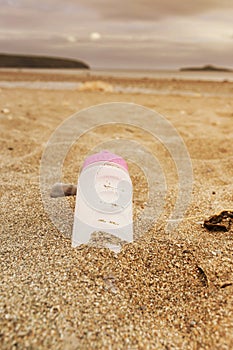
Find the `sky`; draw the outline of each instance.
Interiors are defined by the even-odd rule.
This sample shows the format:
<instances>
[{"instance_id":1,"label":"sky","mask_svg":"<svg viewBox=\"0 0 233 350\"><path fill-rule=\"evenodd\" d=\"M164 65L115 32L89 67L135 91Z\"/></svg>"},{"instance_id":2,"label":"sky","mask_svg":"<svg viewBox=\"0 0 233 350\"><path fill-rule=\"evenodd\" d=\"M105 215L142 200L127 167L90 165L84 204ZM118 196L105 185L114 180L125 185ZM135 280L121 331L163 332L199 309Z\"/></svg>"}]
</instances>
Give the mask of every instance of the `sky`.
<instances>
[{"instance_id":1,"label":"sky","mask_svg":"<svg viewBox=\"0 0 233 350\"><path fill-rule=\"evenodd\" d=\"M185 66L211 64L233 68L233 0L116 0L0 0L0 53L37 54L79 59L85 61L94 69L143 69L147 70L160 69L175 69Z\"/></svg>"}]
</instances>

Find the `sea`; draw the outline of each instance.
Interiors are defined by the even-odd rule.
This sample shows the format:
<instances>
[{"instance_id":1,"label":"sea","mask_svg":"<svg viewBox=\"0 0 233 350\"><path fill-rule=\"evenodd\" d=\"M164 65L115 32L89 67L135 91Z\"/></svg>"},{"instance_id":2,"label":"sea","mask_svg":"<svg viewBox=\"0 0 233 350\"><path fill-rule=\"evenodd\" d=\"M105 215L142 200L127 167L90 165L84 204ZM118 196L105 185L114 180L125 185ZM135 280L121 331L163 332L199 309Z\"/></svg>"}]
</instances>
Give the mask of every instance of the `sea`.
<instances>
[{"instance_id":1,"label":"sea","mask_svg":"<svg viewBox=\"0 0 233 350\"><path fill-rule=\"evenodd\" d=\"M151 71L141 70L91 70L69 69L2 69L1 67L0 71L8 72L24 72L36 74L60 74L70 76L70 75L75 76L96 77L99 81L103 77L130 78L141 79L149 78L160 79L166 79L189 80L199 81L222 82L233 82L233 71L228 72L220 71L190 71L168 70L155 70ZM14 88L16 87L32 89L53 90L74 90L79 88L82 83L81 82L69 81L64 79L64 81L43 81L39 80L31 81L14 81L0 80L0 88ZM118 84L114 85L114 92L129 93L136 93L151 94L155 93L164 94L176 94L178 91L158 90L151 88L136 86L126 86ZM192 95L193 91L184 91L183 93L179 90L179 94Z\"/></svg>"}]
</instances>

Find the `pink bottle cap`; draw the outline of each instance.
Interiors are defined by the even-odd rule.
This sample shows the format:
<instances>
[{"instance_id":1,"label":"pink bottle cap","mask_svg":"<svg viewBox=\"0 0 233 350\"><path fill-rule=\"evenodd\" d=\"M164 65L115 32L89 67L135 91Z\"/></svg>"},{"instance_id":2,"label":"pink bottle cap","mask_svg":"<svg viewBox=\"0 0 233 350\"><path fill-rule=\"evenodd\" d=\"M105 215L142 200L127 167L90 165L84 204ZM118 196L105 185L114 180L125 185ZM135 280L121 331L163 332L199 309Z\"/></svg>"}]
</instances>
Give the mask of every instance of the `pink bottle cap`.
<instances>
[{"instance_id":1,"label":"pink bottle cap","mask_svg":"<svg viewBox=\"0 0 233 350\"><path fill-rule=\"evenodd\" d=\"M107 162L111 162L119 165L125 169L127 172L128 170L128 166L125 160L121 157L106 150L104 150L100 152L92 155L86 158L84 162L82 170L83 169L84 169L91 164L98 162L102 162L106 161Z\"/></svg>"}]
</instances>

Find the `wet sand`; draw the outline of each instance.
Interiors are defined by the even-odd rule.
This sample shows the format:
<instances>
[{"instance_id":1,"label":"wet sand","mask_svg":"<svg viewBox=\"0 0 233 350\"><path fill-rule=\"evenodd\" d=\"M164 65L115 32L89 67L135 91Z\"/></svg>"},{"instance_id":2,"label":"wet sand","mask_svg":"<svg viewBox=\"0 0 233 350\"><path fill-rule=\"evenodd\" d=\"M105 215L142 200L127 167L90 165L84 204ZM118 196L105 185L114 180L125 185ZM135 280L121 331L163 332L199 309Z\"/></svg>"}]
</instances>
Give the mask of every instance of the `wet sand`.
<instances>
[{"instance_id":1,"label":"wet sand","mask_svg":"<svg viewBox=\"0 0 233 350\"><path fill-rule=\"evenodd\" d=\"M209 232L201 225L205 218L224 209L232 209L233 204L233 83L166 79L143 79L100 77L111 85L135 88L150 88L157 92L145 94L131 91L129 93L68 90L52 90L20 88L1 88L0 94L1 190L1 265L0 332L2 349L221 349L232 349L233 342L233 229L227 232ZM192 160L194 180L192 198L184 218L174 232L165 234L165 223L173 209L177 192L177 181L176 170L163 146L156 146L154 139L136 128L104 126L84 135L68 154L64 163L63 182L76 183L77 172L85 157L97 143L116 138L133 138L153 151L165 170L168 188L164 209L156 225L135 242L125 245L118 255L108 250L84 246L79 249L72 249L70 239L61 234L51 222L43 207L39 185L39 170L41 157L50 136L59 125L71 115L84 108L102 103L119 101L141 104L162 114L169 120L183 138ZM145 176L136 165L130 163L129 168L134 187L134 216L139 215L147 201ZM81 82L101 79L85 76L68 78L62 75L40 73L39 81L71 81ZM38 74L28 73L5 73L0 71L1 81L38 81ZM69 204L74 210L74 198L64 198Z\"/></svg>"}]
</instances>

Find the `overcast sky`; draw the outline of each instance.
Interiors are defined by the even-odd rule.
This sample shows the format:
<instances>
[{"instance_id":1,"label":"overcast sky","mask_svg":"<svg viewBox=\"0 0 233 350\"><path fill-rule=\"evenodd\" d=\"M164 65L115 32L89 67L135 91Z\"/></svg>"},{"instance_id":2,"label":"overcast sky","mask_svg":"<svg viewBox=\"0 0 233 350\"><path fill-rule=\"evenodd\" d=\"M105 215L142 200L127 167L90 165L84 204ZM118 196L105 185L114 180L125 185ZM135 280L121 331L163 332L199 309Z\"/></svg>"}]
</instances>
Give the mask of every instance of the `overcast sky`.
<instances>
[{"instance_id":1,"label":"overcast sky","mask_svg":"<svg viewBox=\"0 0 233 350\"><path fill-rule=\"evenodd\" d=\"M17 53L43 54L81 59L90 64L92 68L156 69L161 68L179 68L180 66L210 64L233 67L233 0L75 0L0 0L0 52Z\"/></svg>"}]
</instances>

